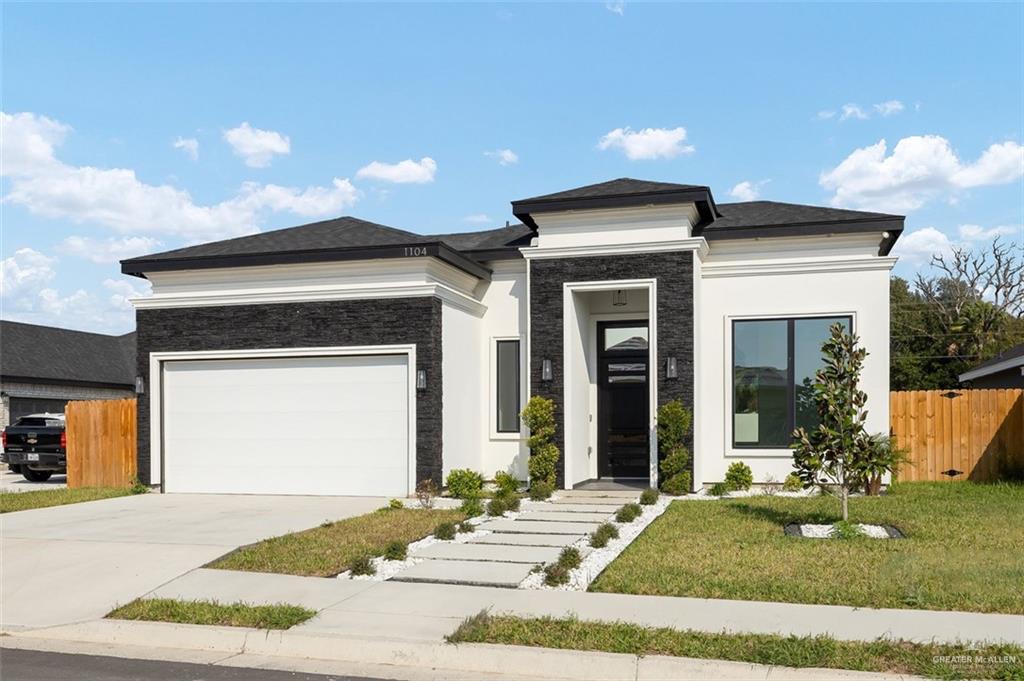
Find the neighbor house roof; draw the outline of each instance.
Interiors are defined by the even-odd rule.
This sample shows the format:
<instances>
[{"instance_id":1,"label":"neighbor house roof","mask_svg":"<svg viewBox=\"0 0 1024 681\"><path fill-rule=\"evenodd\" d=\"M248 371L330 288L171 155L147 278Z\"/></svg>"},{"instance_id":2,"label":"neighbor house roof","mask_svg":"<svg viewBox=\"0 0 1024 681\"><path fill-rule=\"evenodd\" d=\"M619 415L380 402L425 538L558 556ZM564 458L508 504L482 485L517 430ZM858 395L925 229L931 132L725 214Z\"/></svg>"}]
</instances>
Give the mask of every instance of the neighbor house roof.
<instances>
[{"instance_id":1,"label":"neighbor house roof","mask_svg":"<svg viewBox=\"0 0 1024 681\"><path fill-rule=\"evenodd\" d=\"M693 232L710 240L866 232L879 233L879 255L886 255L903 228L903 216L766 201L716 205L708 186L671 183L622 178L512 202L513 213L524 222L484 231L424 235L348 216L172 250L122 261L122 272L141 277L147 272L241 266L407 257L411 255L435 257L482 279L490 276L485 261L520 257L519 248L529 245L538 228L532 216L551 211L694 203L701 217Z\"/></svg>"},{"instance_id":2,"label":"neighbor house roof","mask_svg":"<svg viewBox=\"0 0 1024 681\"><path fill-rule=\"evenodd\" d=\"M972 380L1011 369L1024 367L1024 343L1006 350L989 360L958 376L960 382Z\"/></svg>"},{"instance_id":3,"label":"neighbor house roof","mask_svg":"<svg viewBox=\"0 0 1024 681\"><path fill-rule=\"evenodd\" d=\"M116 336L8 321L0 321L0 376L6 381L15 381L60 384L72 384L130 388L134 386L136 345L134 333Z\"/></svg>"}]
</instances>

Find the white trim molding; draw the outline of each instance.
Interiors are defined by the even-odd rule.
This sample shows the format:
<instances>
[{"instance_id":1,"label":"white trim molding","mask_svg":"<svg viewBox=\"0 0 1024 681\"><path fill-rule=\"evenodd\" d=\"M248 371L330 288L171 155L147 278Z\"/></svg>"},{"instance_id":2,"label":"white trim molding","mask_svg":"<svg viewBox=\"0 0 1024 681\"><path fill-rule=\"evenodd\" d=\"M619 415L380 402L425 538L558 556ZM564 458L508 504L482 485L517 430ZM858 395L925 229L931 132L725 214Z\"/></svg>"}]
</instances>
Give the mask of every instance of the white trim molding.
<instances>
[{"instance_id":1,"label":"white trim molding","mask_svg":"<svg viewBox=\"0 0 1024 681\"><path fill-rule=\"evenodd\" d=\"M230 350L166 352L151 352L149 358L150 428L150 483L163 485L164 475L163 440L163 367L165 362L226 359L251 359L391 355L407 355L408 408L407 432L408 451L407 494L411 497L415 492L416 468L416 398L415 382L416 362L416 344L394 345L275 348L261 348Z\"/></svg>"},{"instance_id":2,"label":"white trim molding","mask_svg":"<svg viewBox=\"0 0 1024 681\"><path fill-rule=\"evenodd\" d=\"M776 275L883 270L890 270L896 265L897 257L872 257L860 259L826 260L783 262L777 261L760 263L748 262L735 263L731 262L704 262L702 269L702 278Z\"/></svg>"},{"instance_id":3,"label":"white trim molding","mask_svg":"<svg viewBox=\"0 0 1024 681\"><path fill-rule=\"evenodd\" d=\"M684 239L669 241L605 245L594 246L588 245L553 247L543 247L533 246L519 248L520 251L527 260L598 256L642 254L647 253L685 251L698 251L703 255L708 252L707 241L702 237L693 237Z\"/></svg>"}]
</instances>

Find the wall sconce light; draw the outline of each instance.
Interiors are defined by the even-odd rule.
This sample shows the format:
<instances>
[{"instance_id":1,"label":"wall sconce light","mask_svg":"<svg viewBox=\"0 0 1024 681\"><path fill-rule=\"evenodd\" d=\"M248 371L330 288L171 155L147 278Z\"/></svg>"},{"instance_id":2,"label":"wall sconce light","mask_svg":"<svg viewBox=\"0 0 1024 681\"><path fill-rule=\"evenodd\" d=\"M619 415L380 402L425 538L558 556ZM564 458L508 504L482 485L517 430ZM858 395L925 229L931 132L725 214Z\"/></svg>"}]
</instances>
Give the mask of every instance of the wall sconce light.
<instances>
[{"instance_id":1,"label":"wall sconce light","mask_svg":"<svg viewBox=\"0 0 1024 681\"><path fill-rule=\"evenodd\" d=\"M546 358L542 359L541 370L541 380L547 382L552 381L553 377L553 372L552 361Z\"/></svg>"},{"instance_id":2,"label":"wall sconce light","mask_svg":"<svg viewBox=\"0 0 1024 681\"><path fill-rule=\"evenodd\" d=\"M670 379L674 379L678 378L678 373L677 358L673 357L667 357L666 362L666 378Z\"/></svg>"},{"instance_id":3,"label":"wall sconce light","mask_svg":"<svg viewBox=\"0 0 1024 681\"><path fill-rule=\"evenodd\" d=\"M135 376L135 393L140 395L145 393L145 382L143 376Z\"/></svg>"},{"instance_id":4,"label":"wall sconce light","mask_svg":"<svg viewBox=\"0 0 1024 681\"><path fill-rule=\"evenodd\" d=\"M627 305L627 292L621 289L613 291L613 306L623 306Z\"/></svg>"},{"instance_id":5,"label":"wall sconce light","mask_svg":"<svg viewBox=\"0 0 1024 681\"><path fill-rule=\"evenodd\" d=\"M416 372L416 389L421 392L426 390L427 385L427 381L426 372L424 369L418 369Z\"/></svg>"}]
</instances>

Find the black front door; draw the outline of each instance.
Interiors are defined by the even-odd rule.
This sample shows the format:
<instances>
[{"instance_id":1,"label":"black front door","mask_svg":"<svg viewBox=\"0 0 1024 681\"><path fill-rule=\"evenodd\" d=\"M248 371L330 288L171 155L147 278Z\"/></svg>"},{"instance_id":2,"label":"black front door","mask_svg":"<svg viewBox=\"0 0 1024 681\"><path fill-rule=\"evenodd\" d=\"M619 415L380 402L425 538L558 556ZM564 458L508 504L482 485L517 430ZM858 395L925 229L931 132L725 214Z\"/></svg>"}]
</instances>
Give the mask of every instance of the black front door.
<instances>
[{"instance_id":1,"label":"black front door","mask_svg":"<svg viewBox=\"0 0 1024 681\"><path fill-rule=\"evenodd\" d=\"M647 320L624 322L602 322L598 324L598 474L601 478L649 478L649 361Z\"/></svg>"}]
</instances>

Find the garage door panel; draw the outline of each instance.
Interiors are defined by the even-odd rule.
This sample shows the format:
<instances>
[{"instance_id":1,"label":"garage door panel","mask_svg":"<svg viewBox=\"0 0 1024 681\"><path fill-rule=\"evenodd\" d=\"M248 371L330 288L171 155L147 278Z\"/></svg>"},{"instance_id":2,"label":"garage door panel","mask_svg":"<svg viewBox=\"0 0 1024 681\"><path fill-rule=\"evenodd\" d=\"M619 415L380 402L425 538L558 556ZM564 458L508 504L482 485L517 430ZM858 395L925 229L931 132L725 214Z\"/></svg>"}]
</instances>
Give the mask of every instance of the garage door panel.
<instances>
[{"instance_id":1,"label":"garage door panel","mask_svg":"<svg viewBox=\"0 0 1024 681\"><path fill-rule=\"evenodd\" d=\"M170 492L406 495L408 487L409 451L408 415L409 376L405 355L183 361L167 362L164 366L164 487Z\"/></svg>"}]
</instances>

